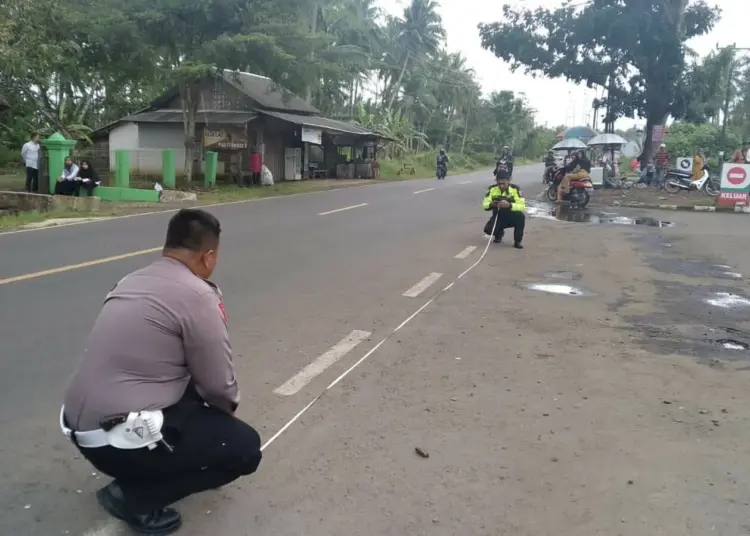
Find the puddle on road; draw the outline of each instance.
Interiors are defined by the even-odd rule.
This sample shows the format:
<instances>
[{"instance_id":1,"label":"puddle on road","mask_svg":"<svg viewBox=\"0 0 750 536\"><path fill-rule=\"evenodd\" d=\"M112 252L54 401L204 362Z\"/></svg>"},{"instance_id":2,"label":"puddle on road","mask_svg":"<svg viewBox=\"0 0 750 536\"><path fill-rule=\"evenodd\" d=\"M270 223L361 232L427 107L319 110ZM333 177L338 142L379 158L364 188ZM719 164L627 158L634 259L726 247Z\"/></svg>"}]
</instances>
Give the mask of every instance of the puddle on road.
<instances>
[{"instance_id":1,"label":"puddle on road","mask_svg":"<svg viewBox=\"0 0 750 536\"><path fill-rule=\"evenodd\" d=\"M725 309L732 309L750 307L750 300L742 296L736 294L725 292L716 292L710 297L704 299L705 303L717 307Z\"/></svg>"},{"instance_id":2,"label":"puddle on road","mask_svg":"<svg viewBox=\"0 0 750 536\"><path fill-rule=\"evenodd\" d=\"M750 344L741 341L737 341L733 339L719 339L714 341L725 349L730 350L742 351L750 349Z\"/></svg>"},{"instance_id":3,"label":"puddle on road","mask_svg":"<svg viewBox=\"0 0 750 536\"><path fill-rule=\"evenodd\" d=\"M530 204L527 207L527 215L536 218L560 221L580 223L586 223L610 225L632 225L661 228L674 227L674 222L647 217L638 217L634 218L621 216L616 213L606 212L600 212L596 213L585 210L572 210L563 205L555 207L545 204Z\"/></svg>"},{"instance_id":4,"label":"puddle on road","mask_svg":"<svg viewBox=\"0 0 750 536\"><path fill-rule=\"evenodd\" d=\"M525 288L529 290L549 293L561 295L576 296L587 296L589 294L583 290L569 285L545 283L534 283L530 284L526 284Z\"/></svg>"}]
</instances>

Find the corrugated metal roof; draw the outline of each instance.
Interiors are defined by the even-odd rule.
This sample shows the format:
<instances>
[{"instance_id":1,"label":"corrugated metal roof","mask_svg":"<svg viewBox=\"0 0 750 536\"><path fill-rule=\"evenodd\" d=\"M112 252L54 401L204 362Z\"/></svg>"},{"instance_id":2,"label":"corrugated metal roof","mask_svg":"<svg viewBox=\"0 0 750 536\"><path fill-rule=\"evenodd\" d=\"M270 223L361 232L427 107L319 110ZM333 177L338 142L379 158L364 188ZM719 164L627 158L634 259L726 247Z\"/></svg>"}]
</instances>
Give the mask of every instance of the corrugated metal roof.
<instances>
[{"instance_id":1,"label":"corrugated metal roof","mask_svg":"<svg viewBox=\"0 0 750 536\"><path fill-rule=\"evenodd\" d=\"M229 111L199 110L196 114L196 123L201 124L244 124L256 118L258 114L247 111ZM147 111L128 116L120 120L123 122L146 123L183 123L183 116L181 110L175 110L166 109L162 110Z\"/></svg>"},{"instance_id":2,"label":"corrugated metal roof","mask_svg":"<svg viewBox=\"0 0 750 536\"><path fill-rule=\"evenodd\" d=\"M318 110L293 93L269 78L256 74L227 70L223 70L221 74L224 80L238 89L257 102L261 107L273 110L318 114Z\"/></svg>"},{"instance_id":3,"label":"corrugated metal roof","mask_svg":"<svg viewBox=\"0 0 750 536\"><path fill-rule=\"evenodd\" d=\"M335 132L353 134L363 136L376 136L378 135L355 123L337 120L316 116L310 116L263 110L259 110L259 113L275 117L284 121L305 126L307 126Z\"/></svg>"}]
</instances>

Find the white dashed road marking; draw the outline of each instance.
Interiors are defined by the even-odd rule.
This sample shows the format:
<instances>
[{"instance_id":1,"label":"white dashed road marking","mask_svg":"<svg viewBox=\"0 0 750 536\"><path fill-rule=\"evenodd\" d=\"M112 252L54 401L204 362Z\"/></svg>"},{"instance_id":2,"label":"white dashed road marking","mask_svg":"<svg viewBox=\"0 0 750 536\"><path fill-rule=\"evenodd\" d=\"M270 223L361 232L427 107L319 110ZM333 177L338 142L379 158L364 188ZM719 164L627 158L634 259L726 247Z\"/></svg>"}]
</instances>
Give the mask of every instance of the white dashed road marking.
<instances>
[{"instance_id":1,"label":"white dashed road marking","mask_svg":"<svg viewBox=\"0 0 750 536\"><path fill-rule=\"evenodd\" d=\"M418 194L435 190L435 188L428 188L427 189L419 190L412 193L414 194Z\"/></svg>"},{"instance_id":2,"label":"white dashed road marking","mask_svg":"<svg viewBox=\"0 0 750 536\"><path fill-rule=\"evenodd\" d=\"M464 259L466 258L477 249L476 246L469 246L456 255L454 258L459 259Z\"/></svg>"},{"instance_id":3,"label":"white dashed road marking","mask_svg":"<svg viewBox=\"0 0 750 536\"><path fill-rule=\"evenodd\" d=\"M406 297L415 298L417 297L440 278L444 274L440 273L433 272L411 288L401 295Z\"/></svg>"},{"instance_id":4,"label":"white dashed road marking","mask_svg":"<svg viewBox=\"0 0 750 536\"><path fill-rule=\"evenodd\" d=\"M462 181L464 182L459 182L460 185L468 184L472 182L473 181Z\"/></svg>"},{"instance_id":5,"label":"white dashed road marking","mask_svg":"<svg viewBox=\"0 0 750 536\"><path fill-rule=\"evenodd\" d=\"M346 337L300 371L281 386L274 390L275 394L286 396L294 395L325 370L337 362L360 343L368 338L371 334L370 332L358 330L354 330Z\"/></svg>"},{"instance_id":6,"label":"white dashed road marking","mask_svg":"<svg viewBox=\"0 0 750 536\"><path fill-rule=\"evenodd\" d=\"M319 213L318 215L322 216L350 210L368 205L368 203L360 203L362 204L354 205L350 206L325 212Z\"/></svg>"}]
</instances>

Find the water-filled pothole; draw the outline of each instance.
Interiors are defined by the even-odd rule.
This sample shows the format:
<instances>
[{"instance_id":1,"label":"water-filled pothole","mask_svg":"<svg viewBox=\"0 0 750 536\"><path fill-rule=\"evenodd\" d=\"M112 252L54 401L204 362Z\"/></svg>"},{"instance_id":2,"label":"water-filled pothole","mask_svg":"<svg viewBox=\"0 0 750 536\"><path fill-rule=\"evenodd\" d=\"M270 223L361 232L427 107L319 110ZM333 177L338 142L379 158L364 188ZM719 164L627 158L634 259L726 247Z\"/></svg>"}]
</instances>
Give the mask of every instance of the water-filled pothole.
<instances>
[{"instance_id":1,"label":"water-filled pothole","mask_svg":"<svg viewBox=\"0 0 750 536\"><path fill-rule=\"evenodd\" d=\"M719 339L714 342L719 345L728 350L744 351L750 349L750 345L742 341L727 338L725 339Z\"/></svg>"},{"instance_id":2,"label":"water-filled pothole","mask_svg":"<svg viewBox=\"0 0 750 536\"><path fill-rule=\"evenodd\" d=\"M710 305L726 309L750 307L750 300L742 296L726 292L716 292L710 297L703 300Z\"/></svg>"},{"instance_id":3,"label":"water-filled pothole","mask_svg":"<svg viewBox=\"0 0 750 536\"><path fill-rule=\"evenodd\" d=\"M579 288L563 284L539 283L532 283L525 286L526 289L536 291L569 296L586 296L588 293Z\"/></svg>"},{"instance_id":4,"label":"water-filled pothole","mask_svg":"<svg viewBox=\"0 0 750 536\"><path fill-rule=\"evenodd\" d=\"M605 212L594 213L586 210L574 210L561 206L552 208L548 205L531 205L527 207L527 214L532 217L546 219L569 222L617 225L631 225L663 228L670 227L674 227L674 222L648 217L637 217L633 218L619 215L617 213Z\"/></svg>"}]
</instances>

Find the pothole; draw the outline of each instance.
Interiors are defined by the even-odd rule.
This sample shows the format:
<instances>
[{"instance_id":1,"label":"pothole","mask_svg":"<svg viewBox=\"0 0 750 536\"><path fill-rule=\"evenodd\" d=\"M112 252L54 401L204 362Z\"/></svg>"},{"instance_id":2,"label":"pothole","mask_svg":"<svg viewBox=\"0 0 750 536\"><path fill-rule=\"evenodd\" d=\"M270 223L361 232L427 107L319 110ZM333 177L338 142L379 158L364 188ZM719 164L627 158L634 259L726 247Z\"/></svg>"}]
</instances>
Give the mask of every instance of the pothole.
<instances>
[{"instance_id":1,"label":"pothole","mask_svg":"<svg viewBox=\"0 0 750 536\"><path fill-rule=\"evenodd\" d=\"M744 342L731 339L719 339L714 342L719 345L728 350L743 351L750 349L750 345Z\"/></svg>"},{"instance_id":2,"label":"pothole","mask_svg":"<svg viewBox=\"0 0 750 536\"><path fill-rule=\"evenodd\" d=\"M704 299L705 303L713 306L726 309L750 307L750 300L742 296L726 292L716 292L711 297Z\"/></svg>"},{"instance_id":3,"label":"pothole","mask_svg":"<svg viewBox=\"0 0 750 536\"><path fill-rule=\"evenodd\" d=\"M534 291L543 292L560 295L575 296L585 296L589 294L580 288L562 284L540 283L525 284L526 289Z\"/></svg>"}]
</instances>

